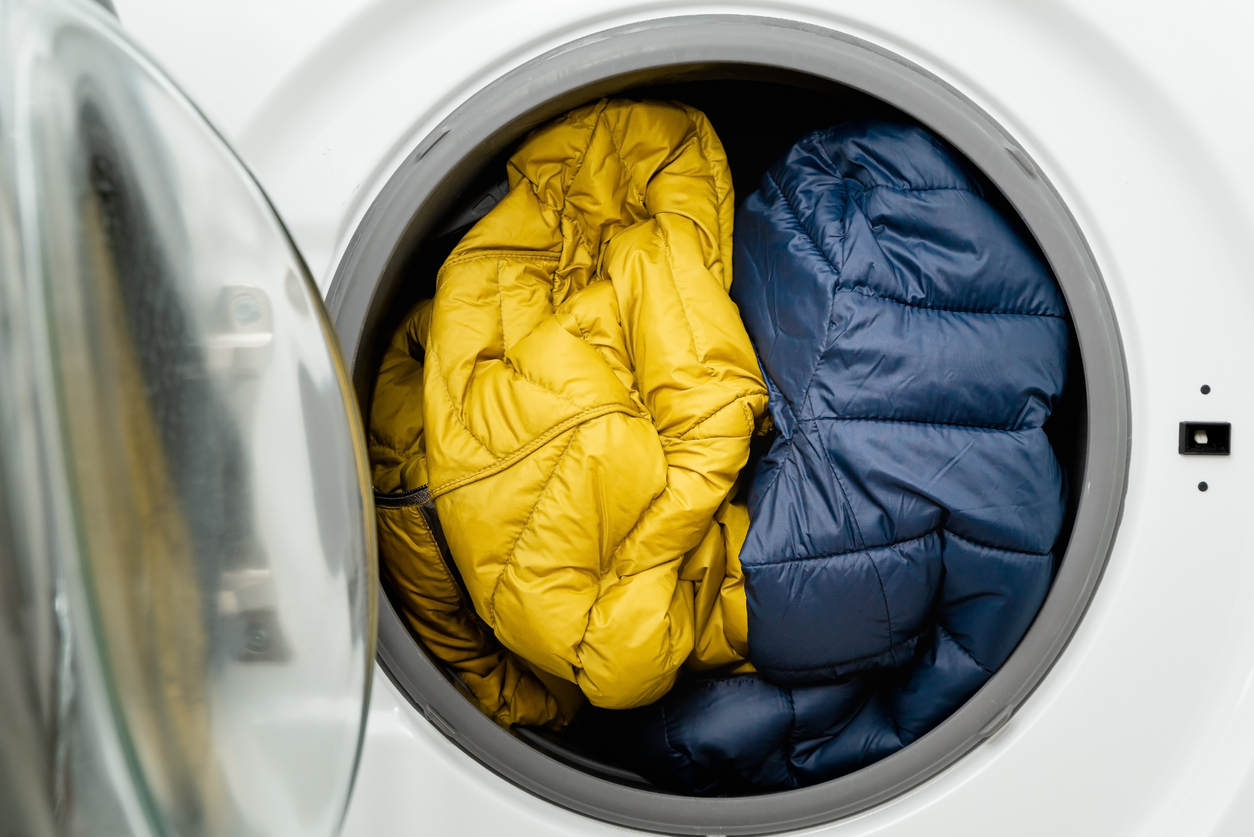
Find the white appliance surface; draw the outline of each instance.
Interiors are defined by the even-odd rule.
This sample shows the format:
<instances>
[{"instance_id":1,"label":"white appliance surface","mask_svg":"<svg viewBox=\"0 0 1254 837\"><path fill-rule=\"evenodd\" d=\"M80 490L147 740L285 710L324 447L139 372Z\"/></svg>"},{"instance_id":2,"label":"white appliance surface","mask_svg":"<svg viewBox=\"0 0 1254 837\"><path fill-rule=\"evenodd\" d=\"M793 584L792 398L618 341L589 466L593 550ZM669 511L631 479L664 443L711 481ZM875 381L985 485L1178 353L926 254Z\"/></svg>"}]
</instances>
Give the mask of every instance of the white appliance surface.
<instances>
[{"instance_id":1,"label":"white appliance surface","mask_svg":"<svg viewBox=\"0 0 1254 837\"><path fill-rule=\"evenodd\" d=\"M325 290L359 217L403 155L454 108L496 77L563 42L623 23L671 15L737 13L789 18L850 33L895 51L934 72L979 104L1016 135L1061 193L1087 236L1113 299L1126 351L1133 413L1130 486L1118 540L1092 605L1070 645L1043 684L998 735L925 785L862 815L806 832L839 835L1243 835L1254 831L1254 550L1245 531L1254 501L1254 450L1245 443L1254 414L1248 367L1254 356L1254 291L1247 250L1254 237L1254 173L1248 141L1254 133L1254 54L1246 41L1254 26L1254 3L1205 4L887 0L691 3L568 0L421 2L410 0L219 0L215 3L115 0L123 23L206 111L260 178ZM614 834L626 831L566 812L499 779L447 741L377 672L366 745L345 834ZM1182 458L1176 451L1177 422L1187 420L1231 421L1236 436L1230 458Z\"/></svg>"}]
</instances>

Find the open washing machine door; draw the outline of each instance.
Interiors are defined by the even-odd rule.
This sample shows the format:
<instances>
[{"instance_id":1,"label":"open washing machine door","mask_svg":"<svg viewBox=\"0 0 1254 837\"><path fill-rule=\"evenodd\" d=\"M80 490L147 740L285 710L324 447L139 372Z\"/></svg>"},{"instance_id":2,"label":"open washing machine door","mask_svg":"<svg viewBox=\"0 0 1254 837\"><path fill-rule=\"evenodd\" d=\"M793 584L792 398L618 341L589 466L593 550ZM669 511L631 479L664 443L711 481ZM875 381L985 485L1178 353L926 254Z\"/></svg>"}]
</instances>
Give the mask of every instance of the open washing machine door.
<instances>
[{"instance_id":1,"label":"open washing machine door","mask_svg":"<svg viewBox=\"0 0 1254 837\"><path fill-rule=\"evenodd\" d=\"M340 829L355 774L374 659L375 589L373 518L359 417L334 332L299 253L251 176L204 118L95 4L14 1L0 4L0 486L0 831L13 834L332 835Z\"/></svg>"}]
</instances>

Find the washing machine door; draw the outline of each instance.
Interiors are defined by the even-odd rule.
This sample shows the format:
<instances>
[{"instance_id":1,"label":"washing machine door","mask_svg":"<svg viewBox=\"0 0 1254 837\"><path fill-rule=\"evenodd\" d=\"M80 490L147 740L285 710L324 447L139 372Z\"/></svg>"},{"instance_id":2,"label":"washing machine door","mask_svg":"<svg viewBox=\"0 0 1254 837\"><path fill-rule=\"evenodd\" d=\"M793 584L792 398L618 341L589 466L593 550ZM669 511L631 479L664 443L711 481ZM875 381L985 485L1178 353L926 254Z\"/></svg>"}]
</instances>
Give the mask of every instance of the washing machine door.
<instances>
[{"instance_id":1,"label":"washing machine door","mask_svg":"<svg viewBox=\"0 0 1254 837\"><path fill-rule=\"evenodd\" d=\"M29 758L31 786L46 785L49 813L30 812L27 834L56 819L60 833L184 835L331 835L339 830L355 772L374 657L374 521L362 433L335 335L300 256L257 184L205 119L95 4L73 0L0 0L0 507L0 615L6 630L0 703L29 705L40 734L5 740L0 781L13 780L15 759Z\"/></svg>"}]
</instances>

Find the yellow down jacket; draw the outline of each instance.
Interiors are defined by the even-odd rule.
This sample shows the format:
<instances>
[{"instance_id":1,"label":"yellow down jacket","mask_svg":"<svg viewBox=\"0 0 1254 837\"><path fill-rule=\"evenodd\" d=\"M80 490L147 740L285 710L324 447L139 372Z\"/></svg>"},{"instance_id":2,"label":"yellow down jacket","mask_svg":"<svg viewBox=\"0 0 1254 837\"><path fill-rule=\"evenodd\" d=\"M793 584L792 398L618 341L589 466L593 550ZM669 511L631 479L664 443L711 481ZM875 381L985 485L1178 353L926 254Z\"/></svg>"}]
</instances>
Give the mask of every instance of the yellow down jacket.
<instances>
[{"instance_id":1,"label":"yellow down jacket","mask_svg":"<svg viewBox=\"0 0 1254 837\"><path fill-rule=\"evenodd\" d=\"M730 501L754 432L764 421L767 392L738 310L730 299L733 193L725 152L704 114L679 104L604 101L574 111L531 135L508 162L509 194L461 240L440 271L434 299L418 306L398 331L383 362L372 405L371 446L384 570L409 623L433 654L454 670L483 710L502 723L565 723L582 695L599 707L626 708L654 701L671 687L681 665L709 669L743 662L747 652L745 599L737 554L748 526L747 511ZM439 551L441 527L451 562Z\"/></svg>"}]
</instances>

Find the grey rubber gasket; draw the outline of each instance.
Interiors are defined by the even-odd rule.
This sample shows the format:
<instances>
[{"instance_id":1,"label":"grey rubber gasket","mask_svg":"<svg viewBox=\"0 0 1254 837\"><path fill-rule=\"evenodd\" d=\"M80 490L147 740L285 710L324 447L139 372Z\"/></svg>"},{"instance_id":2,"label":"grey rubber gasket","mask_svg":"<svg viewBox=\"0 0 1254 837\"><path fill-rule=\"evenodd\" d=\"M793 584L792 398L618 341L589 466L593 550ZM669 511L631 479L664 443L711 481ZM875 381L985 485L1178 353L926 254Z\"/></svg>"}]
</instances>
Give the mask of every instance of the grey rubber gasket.
<instances>
[{"instance_id":1,"label":"grey rubber gasket","mask_svg":"<svg viewBox=\"0 0 1254 837\"><path fill-rule=\"evenodd\" d=\"M327 300L364 405L379 356L369 336L382 320L405 261L480 167L527 130L581 103L631 87L660 82L724 65L782 69L840 83L888 102L937 132L971 159L1005 194L1036 238L1063 288L1077 332L1088 399L1086 459L1076 518L1066 553L1045 604L1014 654L975 696L933 731L900 752L855 773L814 787L753 797L697 798L640 790L597 778L544 755L488 720L446 680L412 638L385 596L380 595L379 659L386 672L425 717L467 753L510 782L553 803L594 818L651 831L679 834L757 834L778 832L835 820L877 806L933 777L997 731L1040 683L1068 643L1102 574L1122 514L1131 439L1130 401L1122 345L1112 306L1094 258L1076 221L1027 152L982 109L935 75L882 48L840 32L772 18L714 15L665 18L613 29L567 44L523 65L479 91L426 137L386 183L354 234L331 285Z\"/></svg>"}]
</instances>

